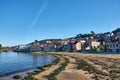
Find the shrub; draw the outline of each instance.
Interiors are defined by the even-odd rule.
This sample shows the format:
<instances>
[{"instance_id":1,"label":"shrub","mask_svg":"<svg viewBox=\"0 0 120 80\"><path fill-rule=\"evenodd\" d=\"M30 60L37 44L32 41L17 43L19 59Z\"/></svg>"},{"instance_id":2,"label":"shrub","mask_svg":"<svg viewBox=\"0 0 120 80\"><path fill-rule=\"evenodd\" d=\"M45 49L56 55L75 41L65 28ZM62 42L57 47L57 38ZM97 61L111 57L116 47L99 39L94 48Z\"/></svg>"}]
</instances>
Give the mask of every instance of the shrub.
<instances>
[{"instance_id":1,"label":"shrub","mask_svg":"<svg viewBox=\"0 0 120 80\"><path fill-rule=\"evenodd\" d=\"M20 79L22 77L20 75L16 75L12 77L15 79Z\"/></svg>"},{"instance_id":2,"label":"shrub","mask_svg":"<svg viewBox=\"0 0 120 80\"><path fill-rule=\"evenodd\" d=\"M69 61L66 57L64 62L60 64L60 67L56 69L50 74L46 76L45 77L49 80L57 80L55 76L59 74L60 72L64 70L67 65L68 65Z\"/></svg>"},{"instance_id":3,"label":"shrub","mask_svg":"<svg viewBox=\"0 0 120 80\"><path fill-rule=\"evenodd\" d=\"M100 75L108 76L108 74L104 72L103 72L100 70L99 70L91 64L90 64L86 61L82 59L78 59L80 60L77 60L77 65L78 63L77 69L82 69L91 73L102 74Z\"/></svg>"}]
</instances>

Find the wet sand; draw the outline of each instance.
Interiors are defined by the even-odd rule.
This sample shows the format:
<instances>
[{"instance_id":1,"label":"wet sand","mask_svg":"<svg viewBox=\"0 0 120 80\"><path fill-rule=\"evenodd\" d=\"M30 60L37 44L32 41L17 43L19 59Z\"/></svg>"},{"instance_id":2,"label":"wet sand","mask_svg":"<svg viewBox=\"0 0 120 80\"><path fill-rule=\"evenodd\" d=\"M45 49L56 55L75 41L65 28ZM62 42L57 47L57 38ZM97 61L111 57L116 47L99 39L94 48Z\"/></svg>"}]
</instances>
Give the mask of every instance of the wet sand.
<instances>
[{"instance_id":1,"label":"wet sand","mask_svg":"<svg viewBox=\"0 0 120 80\"><path fill-rule=\"evenodd\" d=\"M11 74L7 76L0 77L0 80L16 80L12 78L14 77L12 76L19 75L22 77L28 76L27 75L28 72L33 72L35 70L29 70L27 71L20 72L12 74Z\"/></svg>"}]
</instances>

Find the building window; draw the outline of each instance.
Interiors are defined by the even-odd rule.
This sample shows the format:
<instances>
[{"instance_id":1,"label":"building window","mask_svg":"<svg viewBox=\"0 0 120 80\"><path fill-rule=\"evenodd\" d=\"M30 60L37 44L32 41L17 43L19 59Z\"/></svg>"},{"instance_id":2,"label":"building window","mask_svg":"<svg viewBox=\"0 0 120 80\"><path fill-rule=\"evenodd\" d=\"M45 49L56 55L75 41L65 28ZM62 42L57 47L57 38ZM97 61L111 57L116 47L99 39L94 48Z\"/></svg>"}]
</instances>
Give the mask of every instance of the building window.
<instances>
[{"instance_id":1,"label":"building window","mask_svg":"<svg viewBox=\"0 0 120 80\"><path fill-rule=\"evenodd\" d=\"M113 49L115 46L115 44L113 44Z\"/></svg>"},{"instance_id":2,"label":"building window","mask_svg":"<svg viewBox=\"0 0 120 80\"><path fill-rule=\"evenodd\" d=\"M117 43L116 45L117 49L119 46Z\"/></svg>"},{"instance_id":3,"label":"building window","mask_svg":"<svg viewBox=\"0 0 120 80\"><path fill-rule=\"evenodd\" d=\"M106 46L109 47L108 43Z\"/></svg>"},{"instance_id":4,"label":"building window","mask_svg":"<svg viewBox=\"0 0 120 80\"><path fill-rule=\"evenodd\" d=\"M110 48L112 48L112 44L110 44Z\"/></svg>"},{"instance_id":5,"label":"building window","mask_svg":"<svg viewBox=\"0 0 120 80\"><path fill-rule=\"evenodd\" d=\"M119 52L119 49L115 50L118 52Z\"/></svg>"}]
</instances>

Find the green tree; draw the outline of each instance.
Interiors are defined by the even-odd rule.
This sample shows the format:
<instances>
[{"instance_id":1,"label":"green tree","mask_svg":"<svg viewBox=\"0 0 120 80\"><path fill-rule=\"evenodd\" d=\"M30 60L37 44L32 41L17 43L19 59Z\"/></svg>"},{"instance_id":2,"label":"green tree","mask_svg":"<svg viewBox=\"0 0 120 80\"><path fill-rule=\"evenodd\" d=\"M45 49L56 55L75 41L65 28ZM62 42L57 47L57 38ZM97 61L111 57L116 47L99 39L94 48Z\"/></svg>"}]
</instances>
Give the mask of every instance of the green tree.
<instances>
[{"instance_id":1,"label":"green tree","mask_svg":"<svg viewBox=\"0 0 120 80\"><path fill-rule=\"evenodd\" d=\"M95 32L93 31L91 31L91 35L94 36L95 36Z\"/></svg>"},{"instance_id":2,"label":"green tree","mask_svg":"<svg viewBox=\"0 0 120 80\"><path fill-rule=\"evenodd\" d=\"M91 49L92 51L96 51L97 49L95 46L91 46Z\"/></svg>"},{"instance_id":3,"label":"green tree","mask_svg":"<svg viewBox=\"0 0 120 80\"><path fill-rule=\"evenodd\" d=\"M115 34L117 33L120 32L120 28L115 29L117 30L111 31Z\"/></svg>"},{"instance_id":4,"label":"green tree","mask_svg":"<svg viewBox=\"0 0 120 80\"><path fill-rule=\"evenodd\" d=\"M80 33L76 35L76 38L79 38L84 36Z\"/></svg>"},{"instance_id":5,"label":"green tree","mask_svg":"<svg viewBox=\"0 0 120 80\"><path fill-rule=\"evenodd\" d=\"M0 51L2 49L2 45L0 43Z\"/></svg>"},{"instance_id":6,"label":"green tree","mask_svg":"<svg viewBox=\"0 0 120 80\"><path fill-rule=\"evenodd\" d=\"M36 42L40 42L37 40L33 41Z\"/></svg>"},{"instance_id":7,"label":"green tree","mask_svg":"<svg viewBox=\"0 0 120 80\"><path fill-rule=\"evenodd\" d=\"M102 51L106 50L105 49L105 47L101 45L97 47L99 48L98 49Z\"/></svg>"}]
</instances>

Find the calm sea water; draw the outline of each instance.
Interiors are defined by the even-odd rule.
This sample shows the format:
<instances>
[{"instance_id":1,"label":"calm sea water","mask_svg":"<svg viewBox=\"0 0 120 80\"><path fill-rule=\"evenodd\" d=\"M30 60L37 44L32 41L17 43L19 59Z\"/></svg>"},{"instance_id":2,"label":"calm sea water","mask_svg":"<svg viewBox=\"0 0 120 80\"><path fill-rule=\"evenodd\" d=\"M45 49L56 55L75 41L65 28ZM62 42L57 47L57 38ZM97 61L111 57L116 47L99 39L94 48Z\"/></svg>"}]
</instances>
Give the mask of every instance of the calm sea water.
<instances>
[{"instance_id":1,"label":"calm sea water","mask_svg":"<svg viewBox=\"0 0 120 80\"><path fill-rule=\"evenodd\" d=\"M43 54L39 54L25 53L10 52L1 52L0 55L0 75L8 75L14 73L23 71L30 70L37 68L37 66L42 66L46 64L48 64L55 60L55 57L51 56L52 55Z\"/></svg>"}]
</instances>

